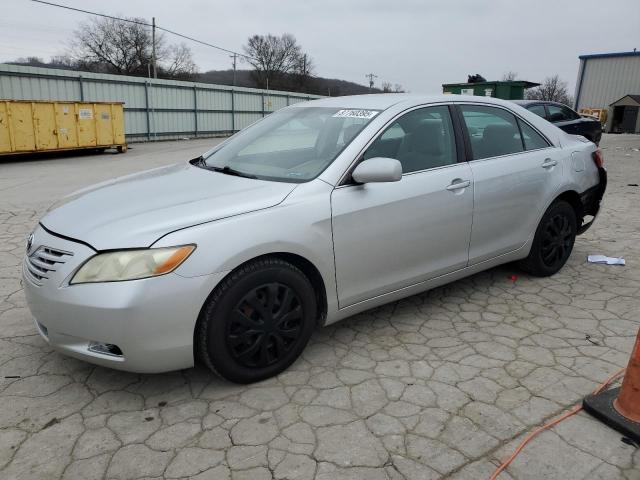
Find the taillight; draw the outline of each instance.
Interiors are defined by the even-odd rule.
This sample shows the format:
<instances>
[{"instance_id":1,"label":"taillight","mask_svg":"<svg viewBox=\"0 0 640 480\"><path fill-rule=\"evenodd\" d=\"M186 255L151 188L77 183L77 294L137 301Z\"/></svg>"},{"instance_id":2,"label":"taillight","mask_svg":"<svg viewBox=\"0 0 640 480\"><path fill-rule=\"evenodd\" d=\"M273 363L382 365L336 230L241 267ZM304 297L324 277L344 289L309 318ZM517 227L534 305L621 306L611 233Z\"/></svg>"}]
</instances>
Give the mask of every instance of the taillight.
<instances>
[{"instance_id":1,"label":"taillight","mask_svg":"<svg viewBox=\"0 0 640 480\"><path fill-rule=\"evenodd\" d=\"M592 157L595 163L598 168L603 168L604 166L604 161L603 154L601 149L598 149L592 153Z\"/></svg>"}]
</instances>

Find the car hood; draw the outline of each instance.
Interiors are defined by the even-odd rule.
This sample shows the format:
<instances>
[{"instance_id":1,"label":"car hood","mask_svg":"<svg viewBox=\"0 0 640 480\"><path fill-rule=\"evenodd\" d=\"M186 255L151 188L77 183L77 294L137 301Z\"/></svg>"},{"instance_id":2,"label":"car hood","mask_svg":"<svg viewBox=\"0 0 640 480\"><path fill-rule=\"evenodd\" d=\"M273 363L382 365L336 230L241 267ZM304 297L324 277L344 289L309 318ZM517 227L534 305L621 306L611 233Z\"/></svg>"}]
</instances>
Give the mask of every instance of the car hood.
<instances>
[{"instance_id":1,"label":"car hood","mask_svg":"<svg viewBox=\"0 0 640 480\"><path fill-rule=\"evenodd\" d=\"M44 227L55 233L87 243L98 250L143 247L151 246L160 236L183 228L273 206L283 201L296 185L288 183L266 181L228 175L200 168L187 163L155 169L104 182L71 194L53 207L40 222Z\"/></svg>"}]
</instances>

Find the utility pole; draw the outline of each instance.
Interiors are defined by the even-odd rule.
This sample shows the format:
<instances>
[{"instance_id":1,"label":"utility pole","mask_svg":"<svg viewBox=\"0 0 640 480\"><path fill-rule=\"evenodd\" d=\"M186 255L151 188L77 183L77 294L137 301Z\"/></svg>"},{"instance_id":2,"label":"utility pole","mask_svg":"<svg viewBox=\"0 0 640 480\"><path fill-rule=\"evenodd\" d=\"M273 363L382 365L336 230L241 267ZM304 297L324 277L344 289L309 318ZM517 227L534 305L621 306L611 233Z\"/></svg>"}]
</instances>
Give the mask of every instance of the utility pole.
<instances>
[{"instance_id":1,"label":"utility pole","mask_svg":"<svg viewBox=\"0 0 640 480\"><path fill-rule=\"evenodd\" d=\"M157 79L156 57L156 24L155 17L152 17L152 57L153 77Z\"/></svg>"},{"instance_id":2,"label":"utility pole","mask_svg":"<svg viewBox=\"0 0 640 480\"><path fill-rule=\"evenodd\" d=\"M232 85L235 86L236 86L236 68L237 54L235 53L229 57L233 59L233 81Z\"/></svg>"},{"instance_id":3,"label":"utility pole","mask_svg":"<svg viewBox=\"0 0 640 480\"><path fill-rule=\"evenodd\" d=\"M370 74L365 75L365 77L369 78L369 92L371 92L373 88L374 84L374 79L377 78L378 78L378 76L372 73L368 73Z\"/></svg>"}]
</instances>

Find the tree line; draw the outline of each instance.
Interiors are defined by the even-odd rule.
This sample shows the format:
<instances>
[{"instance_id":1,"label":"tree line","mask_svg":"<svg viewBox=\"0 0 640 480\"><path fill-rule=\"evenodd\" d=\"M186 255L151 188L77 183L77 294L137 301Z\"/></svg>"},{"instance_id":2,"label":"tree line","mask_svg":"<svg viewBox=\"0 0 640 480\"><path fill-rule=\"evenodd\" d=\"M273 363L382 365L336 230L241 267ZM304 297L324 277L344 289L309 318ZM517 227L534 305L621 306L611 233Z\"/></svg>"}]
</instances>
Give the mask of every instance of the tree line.
<instances>
[{"instance_id":1,"label":"tree line","mask_svg":"<svg viewBox=\"0 0 640 480\"><path fill-rule=\"evenodd\" d=\"M568 90L567 82L563 80L556 74L545 78L539 86L529 89L525 93L525 99L530 100L553 101L572 107L574 100ZM503 75L502 81L510 81L517 80L518 73L510 71Z\"/></svg>"},{"instance_id":2,"label":"tree line","mask_svg":"<svg viewBox=\"0 0 640 480\"><path fill-rule=\"evenodd\" d=\"M250 67L250 71L213 71L200 73L194 60L192 50L184 43L170 44L163 32L158 32L155 37L155 64L158 78L198 81L216 79L218 83L235 84L242 86L320 94L333 96L349 94L389 92L403 91L401 86L383 82L382 89L370 89L362 85L340 80L326 79L316 76L314 61L291 34L286 33L279 36L269 34L250 36L235 60L241 64ZM139 76L153 76L153 43L151 30L146 19L135 17L120 19L99 17L81 23L73 33L66 51L63 55L52 57L49 63L37 57L19 58L15 63L94 72Z\"/></svg>"}]
</instances>

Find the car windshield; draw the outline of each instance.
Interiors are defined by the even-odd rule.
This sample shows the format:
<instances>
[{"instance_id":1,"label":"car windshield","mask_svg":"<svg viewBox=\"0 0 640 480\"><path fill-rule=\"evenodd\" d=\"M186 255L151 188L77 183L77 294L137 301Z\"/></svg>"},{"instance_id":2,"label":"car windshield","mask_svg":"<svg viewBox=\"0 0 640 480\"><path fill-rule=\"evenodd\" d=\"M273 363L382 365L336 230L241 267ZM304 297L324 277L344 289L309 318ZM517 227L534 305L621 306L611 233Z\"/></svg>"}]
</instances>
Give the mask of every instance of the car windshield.
<instances>
[{"instance_id":1,"label":"car windshield","mask_svg":"<svg viewBox=\"0 0 640 480\"><path fill-rule=\"evenodd\" d=\"M379 112L375 110L351 109L316 107L291 107L276 112L235 135L226 142L203 156L204 166L229 173L269 180L292 182L303 182L314 178L324 170L352 140Z\"/></svg>"}]
</instances>

